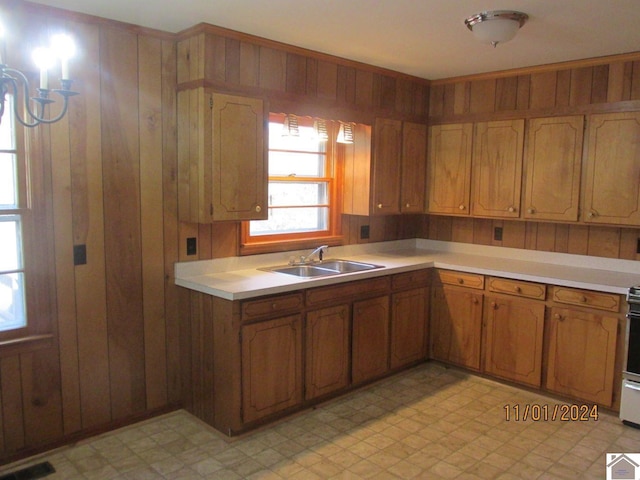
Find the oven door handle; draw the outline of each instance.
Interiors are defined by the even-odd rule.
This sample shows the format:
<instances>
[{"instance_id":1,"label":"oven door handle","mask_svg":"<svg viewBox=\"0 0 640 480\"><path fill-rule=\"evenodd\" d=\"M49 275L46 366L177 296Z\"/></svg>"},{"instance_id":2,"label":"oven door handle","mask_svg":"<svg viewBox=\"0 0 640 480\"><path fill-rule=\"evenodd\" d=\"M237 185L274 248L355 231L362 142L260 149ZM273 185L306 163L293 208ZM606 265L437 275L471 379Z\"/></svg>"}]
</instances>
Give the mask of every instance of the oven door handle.
<instances>
[{"instance_id":1,"label":"oven door handle","mask_svg":"<svg viewBox=\"0 0 640 480\"><path fill-rule=\"evenodd\" d=\"M628 388L633 390L640 391L640 384L637 384L634 382L625 381L624 384L624 388Z\"/></svg>"}]
</instances>

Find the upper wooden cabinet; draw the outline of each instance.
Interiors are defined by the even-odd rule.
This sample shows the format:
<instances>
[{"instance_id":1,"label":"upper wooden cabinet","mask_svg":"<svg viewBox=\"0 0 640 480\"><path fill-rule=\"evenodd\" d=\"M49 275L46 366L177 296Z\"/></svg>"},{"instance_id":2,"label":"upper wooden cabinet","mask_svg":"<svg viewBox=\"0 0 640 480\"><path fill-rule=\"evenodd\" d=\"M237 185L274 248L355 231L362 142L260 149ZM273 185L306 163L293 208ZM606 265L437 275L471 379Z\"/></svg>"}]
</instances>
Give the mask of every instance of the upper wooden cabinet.
<instances>
[{"instance_id":1,"label":"upper wooden cabinet","mask_svg":"<svg viewBox=\"0 0 640 480\"><path fill-rule=\"evenodd\" d=\"M425 185L427 150L427 126L423 124L404 122L402 128L401 185L399 200L401 213L422 213L424 210L425 196Z\"/></svg>"},{"instance_id":2,"label":"upper wooden cabinet","mask_svg":"<svg viewBox=\"0 0 640 480\"><path fill-rule=\"evenodd\" d=\"M522 207L522 217L528 219L566 221L578 221L584 118L583 116L566 116L564 117L538 118L529 120L526 142L524 189Z\"/></svg>"},{"instance_id":3,"label":"upper wooden cabinet","mask_svg":"<svg viewBox=\"0 0 640 480\"><path fill-rule=\"evenodd\" d=\"M398 120L386 119L376 119L373 140L372 189L373 214L396 214L400 212L399 203L401 183L401 173L400 162L402 154L402 122Z\"/></svg>"},{"instance_id":4,"label":"upper wooden cabinet","mask_svg":"<svg viewBox=\"0 0 640 480\"><path fill-rule=\"evenodd\" d=\"M267 218L267 152L265 134L265 109L261 99L219 94L203 87L178 92L178 196L179 220L200 223L230 220L258 220Z\"/></svg>"},{"instance_id":5,"label":"upper wooden cabinet","mask_svg":"<svg viewBox=\"0 0 640 480\"><path fill-rule=\"evenodd\" d=\"M472 172L472 214L479 216L510 218L517 218L520 214L519 210L521 189L524 133L524 119L483 122L475 124Z\"/></svg>"},{"instance_id":6,"label":"upper wooden cabinet","mask_svg":"<svg viewBox=\"0 0 640 480\"><path fill-rule=\"evenodd\" d=\"M429 128L427 189L428 193L427 212L436 213L456 215L469 215L473 126L470 122L462 124L438 125Z\"/></svg>"},{"instance_id":7,"label":"upper wooden cabinet","mask_svg":"<svg viewBox=\"0 0 640 480\"><path fill-rule=\"evenodd\" d=\"M359 215L381 214L420 213L424 212L424 201L427 137L427 129L426 125L390 119L377 119L373 131L373 139L372 158L365 158L369 151L366 146L346 147L345 168L344 213ZM356 129L356 144L359 138L366 138L366 132L359 133Z\"/></svg>"},{"instance_id":8,"label":"upper wooden cabinet","mask_svg":"<svg viewBox=\"0 0 640 480\"><path fill-rule=\"evenodd\" d=\"M588 117L588 130L586 170L584 194L583 218L584 222L624 225L640 225L640 112L627 112L628 113L593 114Z\"/></svg>"}]
</instances>

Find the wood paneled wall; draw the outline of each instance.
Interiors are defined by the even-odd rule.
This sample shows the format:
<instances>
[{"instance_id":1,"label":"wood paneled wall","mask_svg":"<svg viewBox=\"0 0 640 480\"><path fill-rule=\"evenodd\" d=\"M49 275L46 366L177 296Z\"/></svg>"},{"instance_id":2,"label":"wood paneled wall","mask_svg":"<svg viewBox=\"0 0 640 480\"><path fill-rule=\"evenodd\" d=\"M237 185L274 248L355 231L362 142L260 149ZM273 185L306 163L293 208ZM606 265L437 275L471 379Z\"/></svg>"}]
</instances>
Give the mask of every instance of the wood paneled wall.
<instances>
[{"instance_id":1,"label":"wood paneled wall","mask_svg":"<svg viewBox=\"0 0 640 480\"><path fill-rule=\"evenodd\" d=\"M199 312L189 311L189 291L174 286L173 271L175 261L221 257L237 254L239 223L209 225L182 223L177 221L176 104L179 57L178 40L172 35L19 1L9 0L0 6L3 23L11 27L5 53L8 63L38 76L29 62L32 47L46 43L49 32L64 29L74 36L80 51L71 68L78 96L72 98L68 115L57 124L27 130L30 158L38 172L40 195L38 234L50 238L50 252L41 252L35 274L48 277L51 297L42 296L37 314L50 317L53 340L29 349L0 347L0 464L33 452L181 405L189 406L193 389L199 388L191 379L191 352L200 345ZM378 115L427 119L428 106L428 82L219 29L206 26L207 38L216 48L206 64L213 84L222 90L259 95L282 111L319 112L347 120L372 121ZM415 237L424 217L414 219L350 217L344 219L347 243ZM74 266L73 245L86 245L87 264ZM198 237L198 255L186 257L186 237ZM370 224L370 240L359 240L359 226Z\"/></svg>"},{"instance_id":2,"label":"wood paneled wall","mask_svg":"<svg viewBox=\"0 0 640 480\"><path fill-rule=\"evenodd\" d=\"M36 197L44 202L33 207L41 218L37 234L51 238L51 259L38 264L31 274L50 278L52 301L29 315L51 317L52 345L37 349L0 348L0 464L35 450L171 408L182 401L179 349L179 289L173 285L173 264L178 258L178 225L176 214L176 146L175 129L176 51L174 38L160 33L40 7L20 1L4 3L1 14L10 34L6 47L7 63L29 71L36 78L28 53L36 44L44 44L49 33L62 29L74 36L80 51L72 64L73 87L81 94L72 98L68 115L59 123L27 130L30 162L43 178ZM73 245L86 245L87 264L74 266ZM51 74L52 88L57 88L55 74Z\"/></svg>"},{"instance_id":3,"label":"wood paneled wall","mask_svg":"<svg viewBox=\"0 0 640 480\"><path fill-rule=\"evenodd\" d=\"M429 123L444 123L573 114L586 114L597 112L640 110L640 54L629 54L612 57L607 60L596 59L568 64L525 69L512 73L487 74L470 77L435 81L431 83ZM640 260L640 256L636 253L640 229L533 222L430 216L428 237L433 239L607 257ZM501 241L494 240L494 227L503 228L503 237Z\"/></svg>"}]
</instances>

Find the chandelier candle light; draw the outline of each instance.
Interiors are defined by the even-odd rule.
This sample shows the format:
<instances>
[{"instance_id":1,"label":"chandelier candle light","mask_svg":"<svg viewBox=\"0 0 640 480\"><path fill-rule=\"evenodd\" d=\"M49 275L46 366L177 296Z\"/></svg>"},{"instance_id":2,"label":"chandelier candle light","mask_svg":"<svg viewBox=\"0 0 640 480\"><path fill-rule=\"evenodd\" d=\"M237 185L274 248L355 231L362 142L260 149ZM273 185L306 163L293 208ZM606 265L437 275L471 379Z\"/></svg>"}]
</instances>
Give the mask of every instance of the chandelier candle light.
<instances>
[{"instance_id":1,"label":"chandelier candle light","mask_svg":"<svg viewBox=\"0 0 640 480\"><path fill-rule=\"evenodd\" d=\"M75 52L75 45L69 36L61 34L52 37L51 46L38 48L33 53L33 58L40 71L40 80L37 96L31 98L35 105L35 109L32 108L29 98L30 85L26 75L20 71L5 64L2 57L4 30L0 25L0 123L5 110L5 102L7 94L12 95L14 99L13 106L15 116L19 123L26 127L34 127L40 124L52 124L63 118L67 111L69 97L77 95L77 92L71 91L72 81L69 77L69 61ZM49 89L49 71L59 59L61 67L60 89ZM52 118L46 114L48 105L56 102L48 97L51 92L62 97L63 103L59 114ZM17 100L21 87L23 91L24 108L26 119L21 116Z\"/></svg>"}]
</instances>

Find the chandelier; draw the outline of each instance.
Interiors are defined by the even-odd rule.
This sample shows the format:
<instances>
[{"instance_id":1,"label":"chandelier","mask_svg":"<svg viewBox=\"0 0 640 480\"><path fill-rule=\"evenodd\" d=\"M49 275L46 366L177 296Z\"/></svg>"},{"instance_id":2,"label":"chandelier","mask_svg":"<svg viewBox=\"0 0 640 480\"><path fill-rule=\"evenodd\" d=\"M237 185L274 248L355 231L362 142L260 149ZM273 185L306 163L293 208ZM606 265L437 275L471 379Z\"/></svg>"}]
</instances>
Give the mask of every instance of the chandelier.
<instances>
[{"instance_id":1,"label":"chandelier","mask_svg":"<svg viewBox=\"0 0 640 480\"><path fill-rule=\"evenodd\" d=\"M75 45L70 37L60 34L51 38L51 47L34 49L33 58L40 72L40 81L36 96L29 98L31 89L28 78L24 73L5 64L0 54L0 123L5 111L6 96L10 94L13 98L13 112L19 123L26 127L34 127L40 124L52 124L62 119L67 112L69 98L78 94L71 90L72 81L69 77L69 60L75 52ZM60 89L50 89L48 75L49 71L59 60L61 68ZM57 116L51 117L47 107L57 101L50 97L50 93L55 95L63 101ZM0 26L0 40L4 33ZM24 117L19 111L24 110ZM22 98L23 102L19 102L18 98Z\"/></svg>"}]
</instances>

